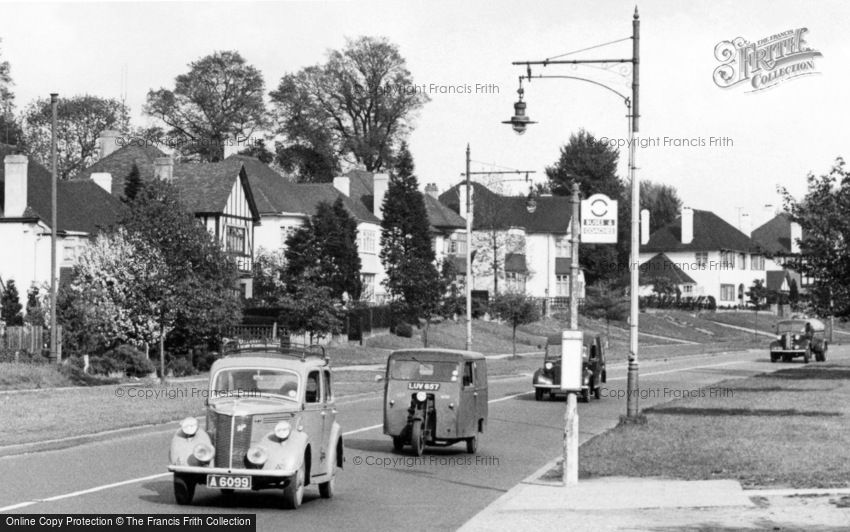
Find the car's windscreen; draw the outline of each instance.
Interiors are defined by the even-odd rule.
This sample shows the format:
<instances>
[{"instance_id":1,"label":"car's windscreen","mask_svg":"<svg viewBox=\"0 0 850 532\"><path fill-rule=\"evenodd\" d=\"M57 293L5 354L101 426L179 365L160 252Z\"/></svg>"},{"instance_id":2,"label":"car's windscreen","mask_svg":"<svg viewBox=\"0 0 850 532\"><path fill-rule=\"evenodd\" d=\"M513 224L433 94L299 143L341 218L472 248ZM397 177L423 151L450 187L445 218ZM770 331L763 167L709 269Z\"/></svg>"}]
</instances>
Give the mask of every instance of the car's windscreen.
<instances>
[{"instance_id":1,"label":"car's windscreen","mask_svg":"<svg viewBox=\"0 0 850 532\"><path fill-rule=\"evenodd\" d=\"M390 378L400 380L419 380L449 382L457 381L459 372L459 365L454 362L440 362L405 360L392 360L390 364Z\"/></svg>"},{"instance_id":2,"label":"car's windscreen","mask_svg":"<svg viewBox=\"0 0 850 532\"><path fill-rule=\"evenodd\" d=\"M215 397L232 396L275 395L294 400L298 397L298 377L296 373L290 371L262 368L235 368L222 370L217 373L212 387Z\"/></svg>"}]
</instances>

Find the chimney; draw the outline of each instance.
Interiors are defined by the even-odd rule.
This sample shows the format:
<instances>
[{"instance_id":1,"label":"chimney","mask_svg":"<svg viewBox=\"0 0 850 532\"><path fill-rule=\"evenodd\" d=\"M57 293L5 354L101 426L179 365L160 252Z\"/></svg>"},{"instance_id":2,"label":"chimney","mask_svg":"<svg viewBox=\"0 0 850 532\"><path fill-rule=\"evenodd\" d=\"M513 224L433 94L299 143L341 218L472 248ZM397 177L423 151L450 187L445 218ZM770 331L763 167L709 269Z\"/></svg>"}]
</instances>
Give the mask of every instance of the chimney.
<instances>
[{"instance_id":1,"label":"chimney","mask_svg":"<svg viewBox=\"0 0 850 532\"><path fill-rule=\"evenodd\" d=\"M105 172L99 172L97 173L92 173L91 178L94 182L108 193L112 194L112 177L111 173Z\"/></svg>"},{"instance_id":2,"label":"chimney","mask_svg":"<svg viewBox=\"0 0 850 532\"><path fill-rule=\"evenodd\" d=\"M377 218L382 219L382 209L383 201L388 189L389 175L381 173L379 174L373 174L373 213Z\"/></svg>"},{"instance_id":3,"label":"chimney","mask_svg":"<svg viewBox=\"0 0 850 532\"><path fill-rule=\"evenodd\" d=\"M5 179L4 192L5 196L4 217L21 217L26 209L28 203L27 199L28 191L28 160L26 156L22 155L8 155L4 158L5 174Z\"/></svg>"},{"instance_id":4,"label":"chimney","mask_svg":"<svg viewBox=\"0 0 850 532\"><path fill-rule=\"evenodd\" d=\"M640 244L645 245L649 242L650 236L650 213L648 209L642 209L640 212L640 237L641 235Z\"/></svg>"},{"instance_id":5,"label":"chimney","mask_svg":"<svg viewBox=\"0 0 850 532\"><path fill-rule=\"evenodd\" d=\"M751 217L749 213L744 212L740 214L739 223L739 230L750 238L752 231L752 222Z\"/></svg>"},{"instance_id":6,"label":"chimney","mask_svg":"<svg viewBox=\"0 0 850 532\"><path fill-rule=\"evenodd\" d=\"M681 240L682 244L688 244L692 242L694 237L693 226L693 210L688 207L683 207L681 213Z\"/></svg>"},{"instance_id":7,"label":"chimney","mask_svg":"<svg viewBox=\"0 0 850 532\"><path fill-rule=\"evenodd\" d=\"M113 130L106 130L101 133L99 140L100 144L100 159L106 157L117 150L119 147L120 132Z\"/></svg>"},{"instance_id":8,"label":"chimney","mask_svg":"<svg viewBox=\"0 0 850 532\"><path fill-rule=\"evenodd\" d=\"M426 185L425 189L425 193L436 199L439 195L439 190L436 184L434 183L430 183Z\"/></svg>"},{"instance_id":9,"label":"chimney","mask_svg":"<svg viewBox=\"0 0 850 532\"><path fill-rule=\"evenodd\" d=\"M802 229L800 225L795 222L790 222L790 252L794 254L800 254L800 247L799 242L802 238Z\"/></svg>"},{"instance_id":10,"label":"chimney","mask_svg":"<svg viewBox=\"0 0 850 532\"><path fill-rule=\"evenodd\" d=\"M350 178L347 176L339 176L333 178L333 186L339 191L347 197L350 197Z\"/></svg>"},{"instance_id":11,"label":"chimney","mask_svg":"<svg viewBox=\"0 0 850 532\"><path fill-rule=\"evenodd\" d=\"M168 156L163 157L159 157L154 160L154 178L168 182L172 181L173 175L173 159Z\"/></svg>"}]
</instances>

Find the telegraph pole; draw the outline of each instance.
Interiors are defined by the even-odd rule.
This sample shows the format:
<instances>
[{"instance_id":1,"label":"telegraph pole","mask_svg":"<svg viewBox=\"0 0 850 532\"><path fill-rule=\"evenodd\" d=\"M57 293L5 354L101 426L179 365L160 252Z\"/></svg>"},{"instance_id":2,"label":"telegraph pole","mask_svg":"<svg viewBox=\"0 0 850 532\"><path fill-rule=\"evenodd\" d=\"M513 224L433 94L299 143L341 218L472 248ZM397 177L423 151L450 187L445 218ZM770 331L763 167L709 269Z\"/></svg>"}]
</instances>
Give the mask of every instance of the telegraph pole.
<instances>
[{"instance_id":1,"label":"telegraph pole","mask_svg":"<svg viewBox=\"0 0 850 532\"><path fill-rule=\"evenodd\" d=\"M50 338L50 358L56 358L57 363L61 362L58 350L58 326L56 322L57 316L56 308L57 302L57 242L58 238L57 221L57 142L56 134L57 126L57 115L58 93L51 93L52 120L51 129L51 215L51 258L50 281L50 325L51 329Z\"/></svg>"},{"instance_id":2,"label":"telegraph pole","mask_svg":"<svg viewBox=\"0 0 850 532\"><path fill-rule=\"evenodd\" d=\"M472 247L472 212L470 172L470 145L467 143L466 154L466 174L465 179L466 195L466 283L466 351L472 351L472 272L471 261L472 257L471 253Z\"/></svg>"},{"instance_id":3,"label":"telegraph pole","mask_svg":"<svg viewBox=\"0 0 850 532\"><path fill-rule=\"evenodd\" d=\"M563 477L564 484L576 484L578 480L579 419L577 408L577 391L568 391L565 415ZM569 330L578 332L578 316L577 279L579 268L579 248L580 238L579 227L580 221L579 214L580 198L579 185L574 182L572 186L570 227L571 227L570 241L571 245L570 274L570 295Z\"/></svg>"}]
</instances>

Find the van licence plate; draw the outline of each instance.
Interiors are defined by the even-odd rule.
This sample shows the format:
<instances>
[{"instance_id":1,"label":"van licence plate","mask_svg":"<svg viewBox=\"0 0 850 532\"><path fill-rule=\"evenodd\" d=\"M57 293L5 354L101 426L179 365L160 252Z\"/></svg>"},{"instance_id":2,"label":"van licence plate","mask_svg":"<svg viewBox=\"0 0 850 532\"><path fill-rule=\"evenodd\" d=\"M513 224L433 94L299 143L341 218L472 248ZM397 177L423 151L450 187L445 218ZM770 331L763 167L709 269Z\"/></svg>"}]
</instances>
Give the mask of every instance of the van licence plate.
<instances>
[{"instance_id":1,"label":"van licence plate","mask_svg":"<svg viewBox=\"0 0 850 532\"><path fill-rule=\"evenodd\" d=\"M240 490L251 490L251 476L217 475L211 474L207 476L207 487L212 488L218 488Z\"/></svg>"},{"instance_id":2,"label":"van licence plate","mask_svg":"<svg viewBox=\"0 0 850 532\"><path fill-rule=\"evenodd\" d=\"M413 390L430 391L434 391L439 390L441 384L437 383L417 382L408 382L408 389Z\"/></svg>"}]
</instances>

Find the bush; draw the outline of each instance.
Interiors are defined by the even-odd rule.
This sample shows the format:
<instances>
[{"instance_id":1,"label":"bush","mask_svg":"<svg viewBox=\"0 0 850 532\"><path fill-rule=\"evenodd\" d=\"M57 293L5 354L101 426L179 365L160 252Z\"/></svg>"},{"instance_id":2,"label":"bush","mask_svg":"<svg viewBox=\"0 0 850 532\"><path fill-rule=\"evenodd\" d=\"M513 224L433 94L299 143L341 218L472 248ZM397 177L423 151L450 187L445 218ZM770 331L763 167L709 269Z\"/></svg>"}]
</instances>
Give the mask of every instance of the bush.
<instances>
[{"instance_id":1,"label":"bush","mask_svg":"<svg viewBox=\"0 0 850 532\"><path fill-rule=\"evenodd\" d=\"M141 351L130 345L125 344L117 347L104 353L103 358L107 358L113 361L116 365L117 371L122 371L125 375L133 377L143 377L147 376L154 371L154 367L150 360Z\"/></svg>"},{"instance_id":2,"label":"bush","mask_svg":"<svg viewBox=\"0 0 850 532\"><path fill-rule=\"evenodd\" d=\"M111 384L119 383L119 379L109 378L100 376L96 376L85 373L82 369L83 362L81 357L71 357L58 368L60 373L70 381L73 385L82 386L89 386ZM94 358L102 359L102 357L96 357Z\"/></svg>"},{"instance_id":3,"label":"bush","mask_svg":"<svg viewBox=\"0 0 850 532\"><path fill-rule=\"evenodd\" d=\"M177 356L171 358L166 365L166 371L171 375L175 377L182 377L196 374L195 368L192 363L191 358L184 356Z\"/></svg>"},{"instance_id":4,"label":"bush","mask_svg":"<svg viewBox=\"0 0 850 532\"><path fill-rule=\"evenodd\" d=\"M46 364L50 361L48 356L45 356L39 353L31 353L24 351L18 352L16 359L15 351L9 350L2 350L0 353L0 362L15 362L31 364Z\"/></svg>"},{"instance_id":5,"label":"bush","mask_svg":"<svg viewBox=\"0 0 850 532\"><path fill-rule=\"evenodd\" d=\"M107 376L111 374L122 372L122 366L120 365L113 359L105 356L92 356L89 360L89 372L93 375Z\"/></svg>"},{"instance_id":6,"label":"bush","mask_svg":"<svg viewBox=\"0 0 850 532\"><path fill-rule=\"evenodd\" d=\"M205 372L209 371L213 363L217 360L219 356L218 352L202 349L204 350L196 350L194 358L194 368L199 372Z\"/></svg>"},{"instance_id":7,"label":"bush","mask_svg":"<svg viewBox=\"0 0 850 532\"><path fill-rule=\"evenodd\" d=\"M398 323L395 327L394 331L397 336L407 338L412 338L413 334L413 330L412 326L408 323L403 321Z\"/></svg>"}]
</instances>

